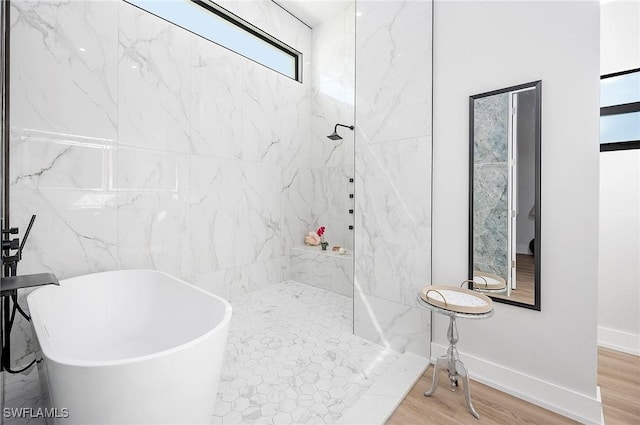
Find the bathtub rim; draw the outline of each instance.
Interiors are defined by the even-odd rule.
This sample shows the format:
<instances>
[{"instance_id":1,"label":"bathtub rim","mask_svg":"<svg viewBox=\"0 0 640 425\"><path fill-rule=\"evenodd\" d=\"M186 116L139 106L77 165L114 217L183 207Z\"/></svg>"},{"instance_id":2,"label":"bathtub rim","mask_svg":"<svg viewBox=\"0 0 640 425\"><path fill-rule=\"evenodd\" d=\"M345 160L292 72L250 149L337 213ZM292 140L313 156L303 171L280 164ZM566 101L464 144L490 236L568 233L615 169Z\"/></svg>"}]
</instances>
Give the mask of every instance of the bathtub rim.
<instances>
[{"instance_id":1,"label":"bathtub rim","mask_svg":"<svg viewBox=\"0 0 640 425\"><path fill-rule=\"evenodd\" d=\"M163 350L146 355L114 360L84 360L72 359L51 354L53 350L49 344L48 333L37 310L32 312L30 300L33 295L34 301L36 292L53 288L44 287L36 289L27 295L27 302L31 319L31 325L34 330L38 345L45 359L64 365L80 367L106 367L133 364L163 357L186 350L213 336L229 325L232 313L232 307L229 301L172 275L166 272L149 269L125 269L84 274L60 280L61 287L67 280L97 275L110 274L115 274L119 272L141 272L164 275L208 296L222 302L225 308L222 320L209 330L203 334L182 344ZM47 339L43 342L39 335L44 334Z\"/></svg>"}]
</instances>

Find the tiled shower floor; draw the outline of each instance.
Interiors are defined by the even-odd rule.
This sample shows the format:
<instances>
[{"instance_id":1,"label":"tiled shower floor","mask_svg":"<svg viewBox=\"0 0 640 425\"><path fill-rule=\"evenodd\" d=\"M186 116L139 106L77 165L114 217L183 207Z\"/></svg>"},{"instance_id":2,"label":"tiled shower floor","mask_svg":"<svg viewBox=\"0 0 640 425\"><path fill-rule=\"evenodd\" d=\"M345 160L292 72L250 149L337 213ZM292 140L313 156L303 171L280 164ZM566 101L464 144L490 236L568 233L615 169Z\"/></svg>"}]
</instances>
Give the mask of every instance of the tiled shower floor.
<instances>
[{"instance_id":1,"label":"tiled shower floor","mask_svg":"<svg viewBox=\"0 0 640 425\"><path fill-rule=\"evenodd\" d=\"M372 386L389 388L383 381L396 378L389 375L407 375L395 396L399 400L417 377L414 367L397 369L405 356L352 334L353 299L294 281L287 281L246 295L241 299L232 302L233 312L215 412L212 424L332 424L348 418L359 417L357 411L370 412L377 406L367 406L367 402L379 404ZM33 370L27 375L5 375L5 407L39 407L40 400L37 372ZM14 425L22 424L39 425L45 422L41 419L5 419L3 423Z\"/></svg>"}]
</instances>

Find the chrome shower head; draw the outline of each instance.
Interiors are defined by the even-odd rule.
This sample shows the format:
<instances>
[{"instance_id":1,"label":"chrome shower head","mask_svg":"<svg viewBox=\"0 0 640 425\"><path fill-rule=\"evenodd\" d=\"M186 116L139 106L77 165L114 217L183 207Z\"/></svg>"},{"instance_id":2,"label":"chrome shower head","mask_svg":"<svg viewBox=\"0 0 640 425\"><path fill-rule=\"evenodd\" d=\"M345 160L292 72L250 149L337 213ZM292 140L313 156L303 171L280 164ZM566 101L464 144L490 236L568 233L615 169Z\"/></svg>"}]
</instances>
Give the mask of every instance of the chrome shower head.
<instances>
[{"instance_id":1,"label":"chrome shower head","mask_svg":"<svg viewBox=\"0 0 640 425\"><path fill-rule=\"evenodd\" d=\"M330 139L335 141L340 140L342 140L342 138L337 132L337 127L339 126L343 127L348 128L351 130L354 130L354 126L349 126L341 124L337 123L334 128L334 132L331 135L327 136Z\"/></svg>"}]
</instances>

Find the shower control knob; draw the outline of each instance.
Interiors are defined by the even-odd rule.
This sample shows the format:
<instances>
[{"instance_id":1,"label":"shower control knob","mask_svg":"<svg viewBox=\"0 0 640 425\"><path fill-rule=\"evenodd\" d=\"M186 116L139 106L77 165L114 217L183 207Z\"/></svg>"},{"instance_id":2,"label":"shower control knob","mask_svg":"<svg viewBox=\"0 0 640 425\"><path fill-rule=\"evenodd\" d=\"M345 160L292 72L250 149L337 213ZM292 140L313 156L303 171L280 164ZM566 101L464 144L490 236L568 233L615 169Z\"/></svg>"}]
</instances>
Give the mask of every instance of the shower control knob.
<instances>
[{"instance_id":1,"label":"shower control knob","mask_svg":"<svg viewBox=\"0 0 640 425\"><path fill-rule=\"evenodd\" d=\"M20 229L16 227L12 227L14 228L4 229L2 230L2 234L18 234L19 230Z\"/></svg>"},{"instance_id":2,"label":"shower control knob","mask_svg":"<svg viewBox=\"0 0 640 425\"><path fill-rule=\"evenodd\" d=\"M3 240L1 244L2 250L7 250L9 249L14 250L19 248L19 240L20 239L17 238L10 240Z\"/></svg>"}]
</instances>

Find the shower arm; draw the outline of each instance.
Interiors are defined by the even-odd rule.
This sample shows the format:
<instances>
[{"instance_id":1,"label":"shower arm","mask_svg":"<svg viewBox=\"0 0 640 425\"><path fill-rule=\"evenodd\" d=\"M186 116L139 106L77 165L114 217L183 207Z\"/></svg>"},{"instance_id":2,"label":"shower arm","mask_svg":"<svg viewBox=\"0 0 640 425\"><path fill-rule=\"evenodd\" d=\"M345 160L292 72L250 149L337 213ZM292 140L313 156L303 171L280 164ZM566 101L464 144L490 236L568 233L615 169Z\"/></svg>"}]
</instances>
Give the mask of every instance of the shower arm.
<instances>
[{"instance_id":1,"label":"shower arm","mask_svg":"<svg viewBox=\"0 0 640 425\"><path fill-rule=\"evenodd\" d=\"M337 123L334 128L334 133L337 132L337 127L339 126L343 127L348 128L351 130L354 130L354 126L350 126Z\"/></svg>"}]
</instances>

